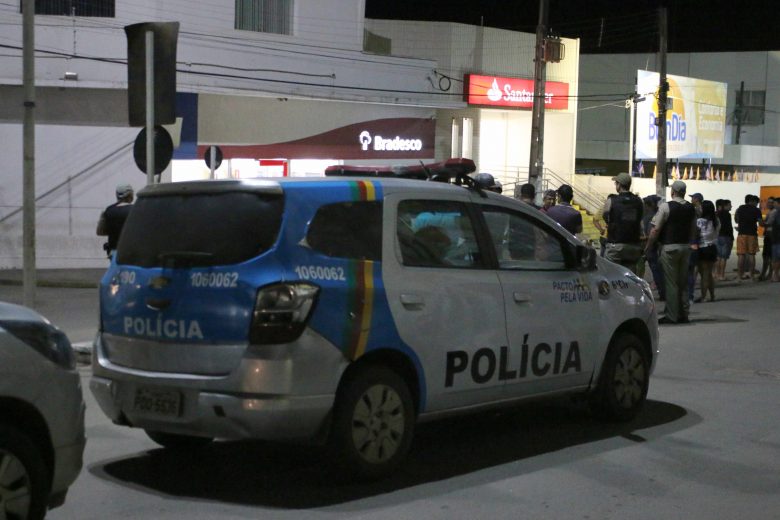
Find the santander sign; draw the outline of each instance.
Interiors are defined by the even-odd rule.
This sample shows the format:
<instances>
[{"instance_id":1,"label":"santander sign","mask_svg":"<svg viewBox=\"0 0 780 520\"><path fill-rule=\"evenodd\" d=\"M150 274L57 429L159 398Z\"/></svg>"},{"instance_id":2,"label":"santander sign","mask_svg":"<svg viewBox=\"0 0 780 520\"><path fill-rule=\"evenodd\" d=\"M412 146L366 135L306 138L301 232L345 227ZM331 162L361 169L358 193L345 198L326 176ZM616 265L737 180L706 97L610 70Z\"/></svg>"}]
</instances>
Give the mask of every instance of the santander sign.
<instances>
[{"instance_id":1,"label":"santander sign","mask_svg":"<svg viewBox=\"0 0 780 520\"><path fill-rule=\"evenodd\" d=\"M528 79L478 75L474 74L466 74L464 81L464 99L470 105L504 107L511 108L525 108L529 109L533 107L534 89L533 80ZM544 95L545 109L564 110L568 109L569 83L547 81Z\"/></svg>"}]
</instances>

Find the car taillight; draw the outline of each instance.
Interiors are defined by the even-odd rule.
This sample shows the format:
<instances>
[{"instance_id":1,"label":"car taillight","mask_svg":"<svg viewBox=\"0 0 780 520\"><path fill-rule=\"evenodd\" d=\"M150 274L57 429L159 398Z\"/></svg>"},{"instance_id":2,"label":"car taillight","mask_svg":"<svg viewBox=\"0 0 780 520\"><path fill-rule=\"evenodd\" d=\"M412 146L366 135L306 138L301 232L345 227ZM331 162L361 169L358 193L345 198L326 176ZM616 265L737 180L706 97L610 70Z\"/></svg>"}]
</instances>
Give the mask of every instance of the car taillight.
<instances>
[{"instance_id":1,"label":"car taillight","mask_svg":"<svg viewBox=\"0 0 780 520\"><path fill-rule=\"evenodd\" d=\"M260 288L257 294L249 336L250 344L270 344L287 343L295 340L302 334L317 298L320 289L312 284L304 282L289 282L270 285Z\"/></svg>"}]
</instances>

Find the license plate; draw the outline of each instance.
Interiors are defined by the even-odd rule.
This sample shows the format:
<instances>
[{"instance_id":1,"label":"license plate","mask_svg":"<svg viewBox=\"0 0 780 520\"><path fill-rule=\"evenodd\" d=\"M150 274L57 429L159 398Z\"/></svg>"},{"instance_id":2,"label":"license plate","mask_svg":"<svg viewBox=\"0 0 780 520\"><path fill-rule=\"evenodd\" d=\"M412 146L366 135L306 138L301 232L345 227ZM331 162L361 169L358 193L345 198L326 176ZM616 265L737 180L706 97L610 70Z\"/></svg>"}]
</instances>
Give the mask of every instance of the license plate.
<instances>
[{"instance_id":1,"label":"license plate","mask_svg":"<svg viewBox=\"0 0 780 520\"><path fill-rule=\"evenodd\" d=\"M144 388L140 388L136 391L134 403L134 410L144 412L160 415L171 416L178 416L180 412L181 402L181 394L176 391L161 390Z\"/></svg>"}]
</instances>

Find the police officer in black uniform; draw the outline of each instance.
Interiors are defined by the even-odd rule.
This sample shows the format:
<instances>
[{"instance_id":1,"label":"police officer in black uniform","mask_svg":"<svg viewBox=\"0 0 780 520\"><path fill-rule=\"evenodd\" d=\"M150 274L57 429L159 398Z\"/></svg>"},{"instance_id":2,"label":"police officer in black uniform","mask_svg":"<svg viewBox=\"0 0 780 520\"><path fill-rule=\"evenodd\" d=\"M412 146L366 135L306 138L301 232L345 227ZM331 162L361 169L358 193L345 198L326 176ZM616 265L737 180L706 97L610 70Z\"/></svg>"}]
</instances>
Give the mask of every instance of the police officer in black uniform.
<instances>
[{"instance_id":1,"label":"police officer in black uniform","mask_svg":"<svg viewBox=\"0 0 780 520\"><path fill-rule=\"evenodd\" d=\"M666 293L666 301L665 316L659 319L659 323L688 323L690 303L688 298L687 277L688 264L691 251L691 245L695 239L697 230L695 207L684 199L687 186L683 181L677 180L671 185L672 200L661 204L658 211L652 221L652 229L647 241L646 250L650 250L658 240L662 244L660 257L660 261L664 274Z\"/></svg>"},{"instance_id":2,"label":"police officer in black uniform","mask_svg":"<svg viewBox=\"0 0 780 520\"><path fill-rule=\"evenodd\" d=\"M132 207L134 196L134 192L132 186L128 184L121 184L116 187L116 194L117 202L108 206L101 214L96 230L96 234L100 236L107 236L108 240L103 247L110 259L117 247L118 241L123 227Z\"/></svg>"},{"instance_id":3,"label":"police officer in black uniform","mask_svg":"<svg viewBox=\"0 0 780 520\"><path fill-rule=\"evenodd\" d=\"M644 205L641 199L629 191L632 180L630 174L623 172L613 178L618 195L608 198L602 212L603 218L607 225L607 234L605 252L604 256L609 260L629 268L632 272L636 272L638 262L643 253L643 249L641 244L642 230L641 224L642 220Z\"/></svg>"}]
</instances>

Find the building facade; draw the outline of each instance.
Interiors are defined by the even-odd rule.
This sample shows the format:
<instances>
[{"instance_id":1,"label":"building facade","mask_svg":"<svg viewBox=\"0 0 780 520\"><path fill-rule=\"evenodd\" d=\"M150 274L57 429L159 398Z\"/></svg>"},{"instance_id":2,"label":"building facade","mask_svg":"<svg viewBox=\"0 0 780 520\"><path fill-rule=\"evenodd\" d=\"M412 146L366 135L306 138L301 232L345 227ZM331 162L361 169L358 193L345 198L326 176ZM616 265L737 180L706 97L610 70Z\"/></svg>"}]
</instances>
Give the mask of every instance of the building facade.
<instances>
[{"instance_id":1,"label":"building facade","mask_svg":"<svg viewBox=\"0 0 780 520\"><path fill-rule=\"evenodd\" d=\"M38 267L101 267L107 264L95 227L101 210L114 201L114 186L129 182L138 190L146 184L146 175L135 165L132 149L140 129L128 127L127 74L127 43L124 27L139 22L179 21L175 124L166 126L174 141L173 161L160 177L163 182L210 178L244 178L279 175L320 175L329 164L415 163L457 156L473 157L481 168L511 180L527 165L530 136L530 108L471 106L464 98L465 74L484 74L504 83L503 78L533 78L533 35L455 24L365 20L363 0L250 0L186 2L182 0L96 0L85 2L37 0L35 21L36 143L36 262ZM20 7L0 10L5 52L0 53L0 148L11 163L0 171L0 268L16 268L22 265L22 18ZM573 172L577 100L562 95L567 105L548 111L546 133L564 137L545 140L546 167ZM566 41L566 60L548 67L548 81L567 82L569 92L577 92L577 41ZM218 146L224 159L213 173L203 159L211 145Z\"/></svg>"}]
</instances>

